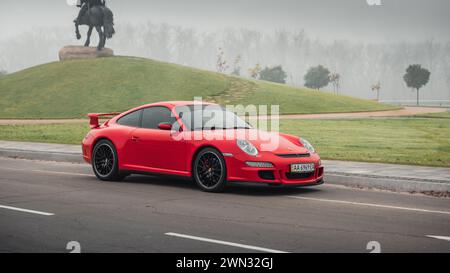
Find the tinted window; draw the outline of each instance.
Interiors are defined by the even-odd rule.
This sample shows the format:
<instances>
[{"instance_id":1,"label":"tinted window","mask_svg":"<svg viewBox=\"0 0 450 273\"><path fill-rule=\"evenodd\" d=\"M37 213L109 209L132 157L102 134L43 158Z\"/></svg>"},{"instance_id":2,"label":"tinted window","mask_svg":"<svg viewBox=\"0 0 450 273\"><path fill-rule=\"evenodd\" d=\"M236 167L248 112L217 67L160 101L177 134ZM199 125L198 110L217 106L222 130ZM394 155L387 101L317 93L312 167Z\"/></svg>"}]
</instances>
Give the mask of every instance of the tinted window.
<instances>
[{"instance_id":1,"label":"tinted window","mask_svg":"<svg viewBox=\"0 0 450 273\"><path fill-rule=\"evenodd\" d=\"M140 127L140 122L141 114L142 110L137 110L139 111L136 111L126 115L118 120L118 124L126 126L135 127Z\"/></svg>"},{"instance_id":2,"label":"tinted window","mask_svg":"<svg viewBox=\"0 0 450 273\"><path fill-rule=\"evenodd\" d=\"M144 109L142 120L142 126L143 128L154 129L158 129L158 125L161 123L170 123L172 126L176 121L175 117L172 117L172 113L171 112L168 108L164 107L151 107Z\"/></svg>"}]
</instances>

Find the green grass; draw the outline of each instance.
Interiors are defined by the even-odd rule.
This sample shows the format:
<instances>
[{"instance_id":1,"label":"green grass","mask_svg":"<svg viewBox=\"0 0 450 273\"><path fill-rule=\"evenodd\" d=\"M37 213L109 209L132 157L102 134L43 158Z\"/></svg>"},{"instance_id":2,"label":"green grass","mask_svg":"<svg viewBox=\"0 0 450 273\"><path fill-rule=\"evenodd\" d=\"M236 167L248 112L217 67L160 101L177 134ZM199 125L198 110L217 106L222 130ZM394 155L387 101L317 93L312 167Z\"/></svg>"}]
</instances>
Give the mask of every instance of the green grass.
<instances>
[{"instance_id":1,"label":"green grass","mask_svg":"<svg viewBox=\"0 0 450 273\"><path fill-rule=\"evenodd\" d=\"M65 144L80 144L84 137L90 129L87 120L85 124L80 124L76 123L72 124L61 124L39 125L0 125L0 140L35 142L54 143Z\"/></svg>"},{"instance_id":2,"label":"green grass","mask_svg":"<svg viewBox=\"0 0 450 273\"><path fill-rule=\"evenodd\" d=\"M0 94L2 98L0 102L0 118L62 118L83 117L87 112L123 111L146 103L164 100L191 99L200 93L204 95L212 95L227 90L230 84L228 78L224 75L187 68L180 66L141 59L121 57L90 60L80 60L51 63L31 68L5 77L0 80Z\"/></svg>"},{"instance_id":3,"label":"green grass","mask_svg":"<svg viewBox=\"0 0 450 273\"><path fill-rule=\"evenodd\" d=\"M403 164L450 167L450 123L448 119L442 118L413 118L381 119L325 120L281 120L280 131L305 137L315 146L323 159L329 159ZM40 125L0 126L0 139L5 140L28 141L58 143L79 144L89 128L87 124Z\"/></svg>"},{"instance_id":4,"label":"green grass","mask_svg":"<svg viewBox=\"0 0 450 273\"><path fill-rule=\"evenodd\" d=\"M325 120L286 120L281 122L280 131L303 136L312 142L319 152L322 158L327 159L389 163L413 165L436 166L450 167L450 123L448 119L411 118L384 119Z\"/></svg>"},{"instance_id":5,"label":"green grass","mask_svg":"<svg viewBox=\"0 0 450 273\"><path fill-rule=\"evenodd\" d=\"M448 112L434 113L432 113L416 115L415 117L430 118L445 118L449 119L450 117L450 111L446 111Z\"/></svg>"},{"instance_id":6,"label":"green grass","mask_svg":"<svg viewBox=\"0 0 450 273\"><path fill-rule=\"evenodd\" d=\"M133 107L152 102L168 100L191 100L196 96L201 96L206 99L224 104L279 104L281 113L317 113L371 111L392 109L396 107L344 96L337 96L317 91L258 81L252 81L197 69L140 58L124 57L115 57L91 60L76 60L53 63L37 66L0 78L0 118L76 118L83 117L90 112L123 111Z\"/></svg>"},{"instance_id":7,"label":"green grass","mask_svg":"<svg viewBox=\"0 0 450 273\"><path fill-rule=\"evenodd\" d=\"M285 85L261 81L255 81L256 87L252 92L246 92L242 97L234 99L233 103L240 104L270 105L275 104L280 105L280 112L283 114L299 114L322 113L354 112L387 110L394 109L399 109L399 107L383 104L368 100L364 100L352 97L340 95L334 95L320 91L303 88L297 88Z\"/></svg>"}]
</instances>

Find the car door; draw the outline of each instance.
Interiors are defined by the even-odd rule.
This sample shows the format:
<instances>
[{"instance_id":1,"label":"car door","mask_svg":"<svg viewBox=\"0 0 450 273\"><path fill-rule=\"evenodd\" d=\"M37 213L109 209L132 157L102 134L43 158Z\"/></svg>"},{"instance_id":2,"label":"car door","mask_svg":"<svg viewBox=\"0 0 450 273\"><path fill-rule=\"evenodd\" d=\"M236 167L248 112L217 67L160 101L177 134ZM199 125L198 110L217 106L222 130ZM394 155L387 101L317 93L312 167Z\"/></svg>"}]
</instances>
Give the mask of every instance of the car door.
<instances>
[{"instance_id":1,"label":"car door","mask_svg":"<svg viewBox=\"0 0 450 273\"><path fill-rule=\"evenodd\" d=\"M176 174L184 174L189 170L186 170L186 141L174 139L171 130L160 129L159 126L162 122L173 125L177 122L170 109L163 106L153 106L143 109L141 128L136 129L132 134L132 138L134 139L135 151L137 157L140 162L140 165L149 171L156 172L166 172Z\"/></svg>"},{"instance_id":2,"label":"car door","mask_svg":"<svg viewBox=\"0 0 450 273\"><path fill-rule=\"evenodd\" d=\"M116 146L119 159L120 168L133 170L138 163L134 150L134 143L132 137L134 131L141 126L141 122L142 110L136 110L136 111L129 113L117 120L118 128L117 126L117 131L120 132L120 139L114 141Z\"/></svg>"},{"instance_id":3,"label":"car door","mask_svg":"<svg viewBox=\"0 0 450 273\"><path fill-rule=\"evenodd\" d=\"M117 129L122 133L124 140L115 144L121 146L116 148L118 148L119 158L119 163L123 168L132 170L140 164L136 156L135 151L134 139L132 139L133 132L141 126L141 118L143 110L137 110L126 115L118 119L117 123L121 127Z\"/></svg>"}]
</instances>

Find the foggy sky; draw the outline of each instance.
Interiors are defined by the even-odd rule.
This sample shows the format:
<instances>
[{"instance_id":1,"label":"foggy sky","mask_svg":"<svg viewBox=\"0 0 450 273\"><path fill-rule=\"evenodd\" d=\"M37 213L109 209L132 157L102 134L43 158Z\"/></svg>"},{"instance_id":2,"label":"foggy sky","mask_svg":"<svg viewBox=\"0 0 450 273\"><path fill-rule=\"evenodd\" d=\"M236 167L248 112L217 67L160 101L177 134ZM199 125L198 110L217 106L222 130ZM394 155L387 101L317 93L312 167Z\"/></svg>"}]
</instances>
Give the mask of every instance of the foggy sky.
<instances>
[{"instance_id":1,"label":"foggy sky","mask_svg":"<svg viewBox=\"0 0 450 273\"><path fill-rule=\"evenodd\" d=\"M243 27L261 30L288 29L286 30L303 29L312 37L327 40L348 40L362 42L380 42L417 41L432 39L440 41L448 41L450 37L448 27L450 23L450 0L381 0L382 6L369 6L366 0L215 0L107 0L108 5L115 13L116 24L123 22L138 22L150 20L157 23L163 22L206 30L231 27L236 28ZM71 21L76 15L79 9L67 5L66 0L0 0L0 40L6 40L34 27L62 25L68 27L72 32Z\"/></svg>"}]
</instances>

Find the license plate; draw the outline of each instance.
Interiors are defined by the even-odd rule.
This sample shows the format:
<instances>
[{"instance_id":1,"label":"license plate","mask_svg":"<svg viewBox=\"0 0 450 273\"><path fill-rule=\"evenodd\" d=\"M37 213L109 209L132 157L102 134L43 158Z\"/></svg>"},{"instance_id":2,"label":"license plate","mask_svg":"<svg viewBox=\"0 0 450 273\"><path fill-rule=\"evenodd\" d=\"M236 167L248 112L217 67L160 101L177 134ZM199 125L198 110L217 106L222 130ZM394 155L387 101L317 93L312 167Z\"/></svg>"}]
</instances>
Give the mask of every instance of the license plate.
<instances>
[{"instance_id":1,"label":"license plate","mask_svg":"<svg viewBox=\"0 0 450 273\"><path fill-rule=\"evenodd\" d=\"M312 172L315 170L315 166L314 163L309 163L307 164L291 164L291 172L294 173L307 173Z\"/></svg>"}]
</instances>

